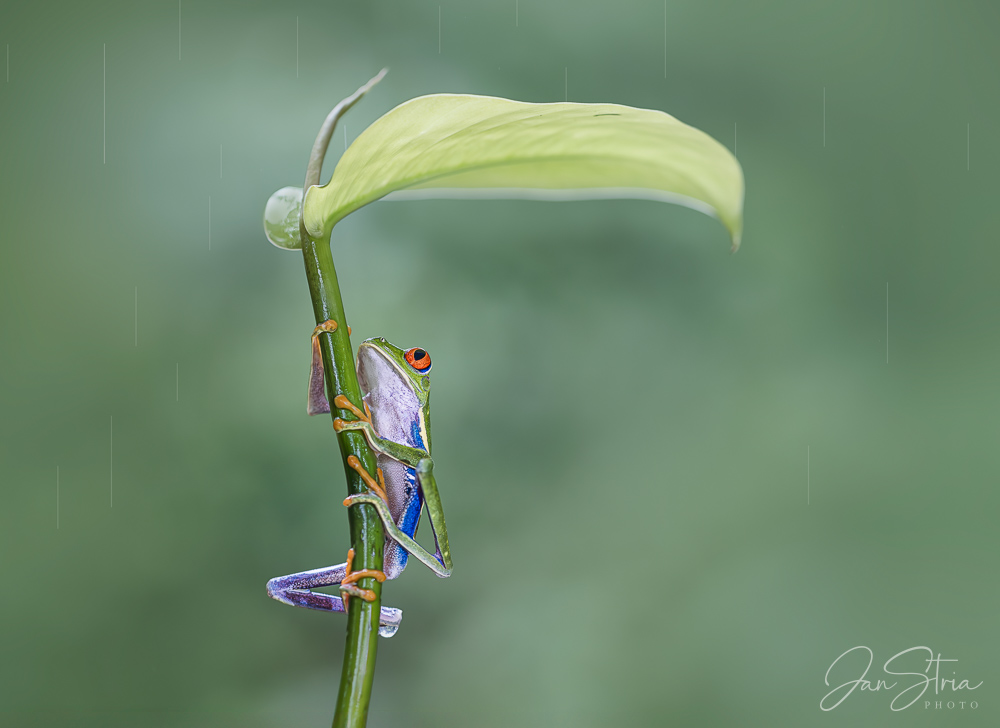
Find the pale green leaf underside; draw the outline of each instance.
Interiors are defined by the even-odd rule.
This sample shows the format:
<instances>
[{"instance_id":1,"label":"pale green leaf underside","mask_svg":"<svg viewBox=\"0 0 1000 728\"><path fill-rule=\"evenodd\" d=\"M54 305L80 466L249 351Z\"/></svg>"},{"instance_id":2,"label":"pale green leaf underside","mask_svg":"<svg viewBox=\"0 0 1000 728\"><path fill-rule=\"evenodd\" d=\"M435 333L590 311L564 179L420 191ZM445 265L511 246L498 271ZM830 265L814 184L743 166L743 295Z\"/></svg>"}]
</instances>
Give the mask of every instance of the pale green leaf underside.
<instances>
[{"instance_id":1,"label":"pale green leaf underside","mask_svg":"<svg viewBox=\"0 0 1000 728\"><path fill-rule=\"evenodd\" d=\"M534 104L493 97L443 94L415 98L396 107L367 128L343 154L328 184L307 190L303 214L307 232L316 239L326 238L339 220L361 207L394 192L393 197L521 197L545 199L579 199L609 197L633 197L663 200L687 205L717 217L725 225L737 247L742 233L743 175L739 163L727 149L709 136L663 112L610 104L549 103Z\"/></svg>"}]
</instances>

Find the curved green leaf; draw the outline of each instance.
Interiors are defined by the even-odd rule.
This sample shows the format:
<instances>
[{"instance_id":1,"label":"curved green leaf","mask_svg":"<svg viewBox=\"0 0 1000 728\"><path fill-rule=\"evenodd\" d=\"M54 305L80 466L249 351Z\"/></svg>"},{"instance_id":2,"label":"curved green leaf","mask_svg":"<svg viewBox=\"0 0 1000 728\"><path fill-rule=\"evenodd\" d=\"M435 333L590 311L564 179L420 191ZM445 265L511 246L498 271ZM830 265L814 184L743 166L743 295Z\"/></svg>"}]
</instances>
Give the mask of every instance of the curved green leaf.
<instances>
[{"instance_id":1,"label":"curved green leaf","mask_svg":"<svg viewBox=\"0 0 1000 728\"><path fill-rule=\"evenodd\" d=\"M275 246L283 249L296 250L301 249L300 227L299 222L302 204L303 190L299 187L284 187L272 194L265 207L263 223L267 239Z\"/></svg>"},{"instance_id":2,"label":"curved green leaf","mask_svg":"<svg viewBox=\"0 0 1000 728\"><path fill-rule=\"evenodd\" d=\"M385 196L463 196L556 198L633 197L659 199L689 206L721 219L738 248L742 230L743 174L733 154L708 135L662 112L612 104L528 103L493 97L443 94L417 97L396 107L368 127L343 154L328 184L307 190L303 215L307 231L316 239L327 237L336 223L355 210Z\"/></svg>"}]
</instances>

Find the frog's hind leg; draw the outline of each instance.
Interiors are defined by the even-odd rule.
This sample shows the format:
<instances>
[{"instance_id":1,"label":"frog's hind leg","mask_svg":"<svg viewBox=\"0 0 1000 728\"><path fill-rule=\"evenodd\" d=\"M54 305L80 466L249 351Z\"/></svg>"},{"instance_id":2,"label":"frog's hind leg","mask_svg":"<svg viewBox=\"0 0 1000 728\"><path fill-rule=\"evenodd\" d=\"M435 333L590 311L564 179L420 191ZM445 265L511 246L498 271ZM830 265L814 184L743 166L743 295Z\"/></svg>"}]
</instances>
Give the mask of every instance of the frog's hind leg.
<instances>
[{"instance_id":1,"label":"frog's hind leg","mask_svg":"<svg viewBox=\"0 0 1000 728\"><path fill-rule=\"evenodd\" d=\"M345 612L344 602L341 596L311 591L313 588L338 585L343 583L348 574L347 563L273 578L267 582L267 592L270 597L285 604L323 611L334 612ZM390 607L382 606L380 613L379 635L386 637L392 636L397 630L402 618L402 610ZM349 592L359 596L353 589L354 584L348 583Z\"/></svg>"}]
</instances>

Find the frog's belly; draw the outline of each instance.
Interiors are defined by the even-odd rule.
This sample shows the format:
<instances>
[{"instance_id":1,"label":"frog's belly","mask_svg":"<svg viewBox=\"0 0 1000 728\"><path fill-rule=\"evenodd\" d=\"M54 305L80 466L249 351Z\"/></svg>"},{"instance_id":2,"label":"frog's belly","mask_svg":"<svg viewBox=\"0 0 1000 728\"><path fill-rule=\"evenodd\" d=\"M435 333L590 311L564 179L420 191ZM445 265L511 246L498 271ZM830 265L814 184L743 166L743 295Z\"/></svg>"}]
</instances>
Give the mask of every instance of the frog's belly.
<instances>
[{"instance_id":1,"label":"frog's belly","mask_svg":"<svg viewBox=\"0 0 1000 728\"><path fill-rule=\"evenodd\" d=\"M378 464L384 475L389 508L394 521L399 529L411 538L415 536L420 517L422 505L422 495L418 486L414 469L384 455L378 455ZM383 569L387 579L394 579L404 571L409 553L387 534L384 549Z\"/></svg>"}]
</instances>

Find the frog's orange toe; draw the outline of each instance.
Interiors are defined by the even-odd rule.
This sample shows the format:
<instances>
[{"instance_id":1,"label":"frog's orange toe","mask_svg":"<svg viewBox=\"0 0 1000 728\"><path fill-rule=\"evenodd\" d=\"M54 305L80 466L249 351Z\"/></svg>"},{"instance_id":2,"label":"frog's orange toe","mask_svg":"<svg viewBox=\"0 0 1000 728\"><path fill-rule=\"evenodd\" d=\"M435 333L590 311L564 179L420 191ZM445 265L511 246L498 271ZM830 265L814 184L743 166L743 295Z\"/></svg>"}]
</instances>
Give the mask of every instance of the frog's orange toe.
<instances>
[{"instance_id":1,"label":"frog's orange toe","mask_svg":"<svg viewBox=\"0 0 1000 728\"><path fill-rule=\"evenodd\" d=\"M354 596L371 603L377 598L374 591L357 587L356 582L364 578L373 578L380 583L386 581L386 576L382 571L371 569L364 569L352 572L352 568L355 552L352 547L348 553L345 569L346 573L340 584L345 614L348 610L349 596Z\"/></svg>"}]
</instances>

